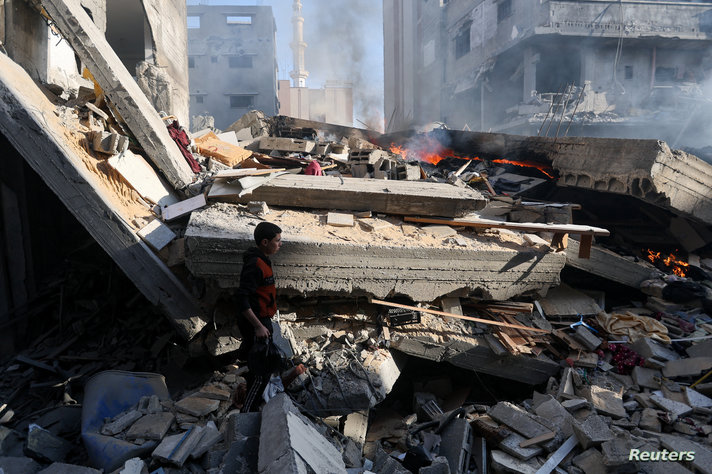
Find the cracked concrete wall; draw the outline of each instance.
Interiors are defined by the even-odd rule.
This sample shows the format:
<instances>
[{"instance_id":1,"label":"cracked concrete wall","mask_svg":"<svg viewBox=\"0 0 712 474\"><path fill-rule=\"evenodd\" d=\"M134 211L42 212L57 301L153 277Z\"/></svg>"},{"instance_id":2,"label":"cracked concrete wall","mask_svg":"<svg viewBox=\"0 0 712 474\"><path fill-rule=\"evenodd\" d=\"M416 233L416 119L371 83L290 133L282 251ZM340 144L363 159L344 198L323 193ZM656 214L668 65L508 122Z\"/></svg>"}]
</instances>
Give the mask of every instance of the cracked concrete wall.
<instances>
[{"instance_id":1,"label":"cracked concrete wall","mask_svg":"<svg viewBox=\"0 0 712 474\"><path fill-rule=\"evenodd\" d=\"M146 45L147 52L145 61L138 64L135 72L138 84L158 111L162 110L177 117L181 125L189 126L189 81L187 51L187 8L184 0L142 0L146 18L147 36L152 42Z\"/></svg>"}]
</instances>

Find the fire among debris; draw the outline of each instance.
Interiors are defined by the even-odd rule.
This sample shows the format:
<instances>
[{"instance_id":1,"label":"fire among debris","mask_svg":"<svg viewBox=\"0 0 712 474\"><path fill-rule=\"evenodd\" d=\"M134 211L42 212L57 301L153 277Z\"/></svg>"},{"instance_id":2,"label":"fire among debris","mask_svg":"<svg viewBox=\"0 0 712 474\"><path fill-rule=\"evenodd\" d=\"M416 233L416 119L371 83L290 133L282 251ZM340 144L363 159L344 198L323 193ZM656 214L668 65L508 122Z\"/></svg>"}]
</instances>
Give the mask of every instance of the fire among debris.
<instances>
[{"instance_id":1,"label":"fire among debris","mask_svg":"<svg viewBox=\"0 0 712 474\"><path fill-rule=\"evenodd\" d=\"M445 158L453 158L465 160L484 161L488 161L478 157L461 156L449 148L445 147L437 140L428 136L413 142L409 143L409 146L397 145L392 143L389 148L390 152L400 155L404 160L408 157L436 165ZM526 161L518 161L503 159L488 160L498 164L508 164L521 167L535 168L551 179L555 179L551 167L543 164Z\"/></svg>"},{"instance_id":2,"label":"fire among debris","mask_svg":"<svg viewBox=\"0 0 712 474\"><path fill-rule=\"evenodd\" d=\"M689 267L689 263L683 261L677 258L674 254L670 253L666 258L662 256L661 252L656 252L650 249L646 249L643 253L649 261L655 264L662 263L666 268L671 270L676 275L680 277L685 277Z\"/></svg>"}]
</instances>

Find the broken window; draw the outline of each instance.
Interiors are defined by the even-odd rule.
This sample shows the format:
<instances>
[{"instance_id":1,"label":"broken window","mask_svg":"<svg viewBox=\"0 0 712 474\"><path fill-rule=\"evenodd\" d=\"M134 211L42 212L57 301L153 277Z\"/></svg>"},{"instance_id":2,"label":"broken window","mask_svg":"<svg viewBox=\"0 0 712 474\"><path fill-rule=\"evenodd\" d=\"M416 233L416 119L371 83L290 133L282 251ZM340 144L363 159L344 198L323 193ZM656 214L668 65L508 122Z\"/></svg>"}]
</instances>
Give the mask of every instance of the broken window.
<instances>
[{"instance_id":1,"label":"broken window","mask_svg":"<svg viewBox=\"0 0 712 474\"><path fill-rule=\"evenodd\" d=\"M253 63L252 62L252 56L248 55L243 55L239 56L231 56L229 59L229 68L252 68Z\"/></svg>"},{"instance_id":2,"label":"broken window","mask_svg":"<svg viewBox=\"0 0 712 474\"><path fill-rule=\"evenodd\" d=\"M511 0L502 0L497 6L497 23L501 22L502 20L512 15L512 9Z\"/></svg>"},{"instance_id":3,"label":"broken window","mask_svg":"<svg viewBox=\"0 0 712 474\"><path fill-rule=\"evenodd\" d=\"M187 19L187 28L190 29L199 29L200 27L200 16L188 16Z\"/></svg>"},{"instance_id":4,"label":"broken window","mask_svg":"<svg viewBox=\"0 0 712 474\"><path fill-rule=\"evenodd\" d=\"M458 59L463 56L470 52L471 47L470 42L470 29L473 22L467 22L459 31L455 39L455 58Z\"/></svg>"},{"instance_id":5,"label":"broken window","mask_svg":"<svg viewBox=\"0 0 712 474\"><path fill-rule=\"evenodd\" d=\"M655 71L655 82L670 82L674 81L677 75L677 68L673 67L657 67Z\"/></svg>"},{"instance_id":6,"label":"broken window","mask_svg":"<svg viewBox=\"0 0 712 474\"><path fill-rule=\"evenodd\" d=\"M626 65L625 68L625 74L624 78L628 80L633 78L633 67L628 65Z\"/></svg>"},{"instance_id":7,"label":"broken window","mask_svg":"<svg viewBox=\"0 0 712 474\"><path fill-rule=\"evenodd\" d=\"M195 68L195 57L191 56L189 56L188 59L188 67L191 68Z\"/></svg>"},{"instance_id":8,"label":"broken window","mask_svg":"<svg viewBox=\"0 0 712 474\"><path fill-rule=\"evenodd\" d=\"M245 16L227 16L226 20L228 25L251 25L252 23L252 16L247 15Z\"/></svg>"},{"instance_id":9,"label":"broken window","mask_svg":"<svg viewBox=\"0 0 712 474\"><path fill-rule=\"evenodd\" d=\"M230 98L230 108L246 108L254 106L254 95L231 95Z\"/></svg>"}]
</instances>

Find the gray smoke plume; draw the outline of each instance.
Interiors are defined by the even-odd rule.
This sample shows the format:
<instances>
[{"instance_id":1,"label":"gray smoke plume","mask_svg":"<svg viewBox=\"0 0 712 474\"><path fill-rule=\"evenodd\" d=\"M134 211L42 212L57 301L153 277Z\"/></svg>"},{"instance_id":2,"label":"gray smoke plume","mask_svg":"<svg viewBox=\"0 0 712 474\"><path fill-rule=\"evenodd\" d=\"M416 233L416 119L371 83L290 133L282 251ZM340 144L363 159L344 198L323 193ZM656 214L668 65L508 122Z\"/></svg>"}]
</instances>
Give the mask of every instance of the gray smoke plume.
<instances>
[{"instance_id":1,"label":"gray smoke plume","mask_svg":"<svg viewBox=\"0 0 712 474\"><path fill-rule=\"evenodd\" d=\"M375 0L332 0L315 14L305 7L304 37L308 45L306 52L306 67L310 72L309 87L318 87L312 79L317 73L320 78L348 81L353 84L355 126L363 127L358 121L364 122L368 127L379 131L383 129L383 93L382 72L377 75L381 80L373 80L375 67L382 71L383 65L382 61L374 63L374 56L381 58L383 48L382 31L382 2Z\"/></svg>"}]
</instances>

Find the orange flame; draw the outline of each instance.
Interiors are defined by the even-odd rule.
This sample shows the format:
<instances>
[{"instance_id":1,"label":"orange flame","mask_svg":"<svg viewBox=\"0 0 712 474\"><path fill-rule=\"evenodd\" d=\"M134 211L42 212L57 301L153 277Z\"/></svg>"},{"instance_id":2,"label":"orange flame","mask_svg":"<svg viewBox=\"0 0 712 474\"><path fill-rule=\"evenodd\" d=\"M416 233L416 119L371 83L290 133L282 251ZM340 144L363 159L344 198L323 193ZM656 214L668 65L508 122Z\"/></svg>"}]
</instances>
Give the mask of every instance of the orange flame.
<instances>
[{"instance_id":1,"label":"orange flame","mask_svg":"<svg viewBox=\"0 0 712 474\"><path fill-rule=\"evenodd\" d=\"M436 165L445 158L452 158L481 161L486 161L478 157L473 157L461 156L457 154L451 149L442 147L437 140L428 137L415 148L409 148L392 143L389 148L392 153L400 155L405 160L407 156ZM526 161L516 161L504 159L489 160L493 163L504 164L510 164L515 166L535 168L550 178L555 180L555 177L550 173L551 167L538 163Z\"/></svg>"},{"instance_id":2,"label":"orange flame","mask_svg":"<svg viewBox=\"0 0 712 474\"><path fill-rule=\"evenodd\" d=\"M689 263L678 259L674 254L670 253L668 257L663 257L660 252L655 252L649 249L646 250L648 260L654 263L661 261L665 267L669 269L676 275L681 277L685 277L689 267Z\"/></svg>"}]
</instances>

